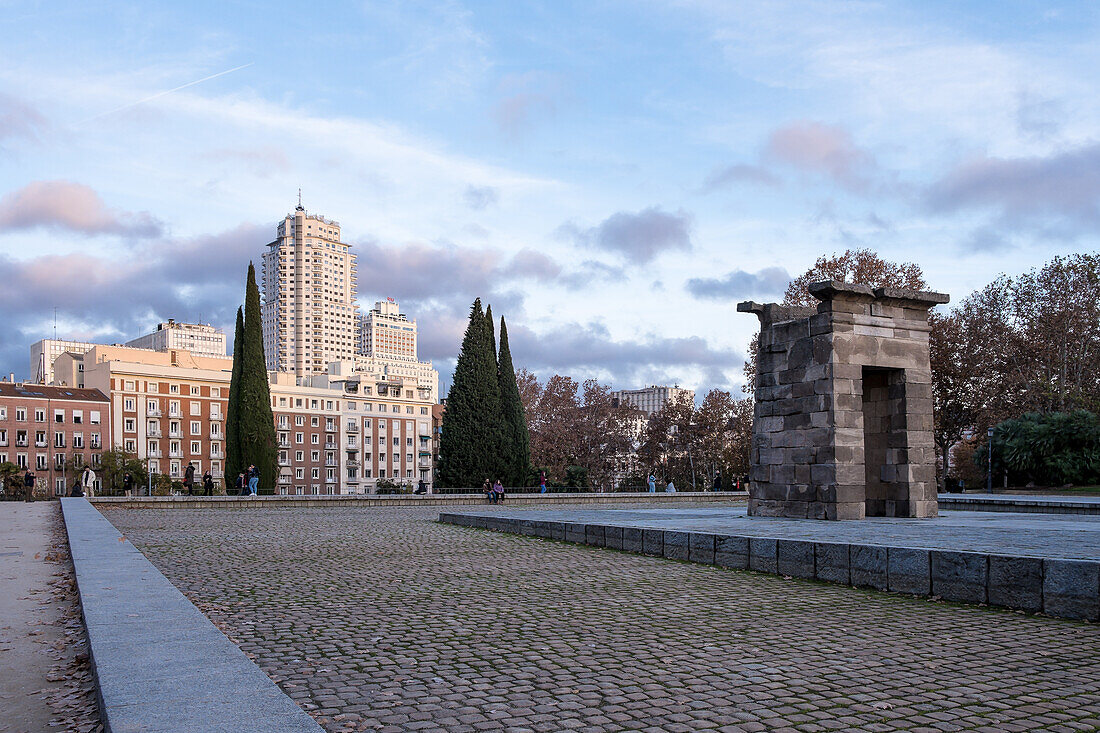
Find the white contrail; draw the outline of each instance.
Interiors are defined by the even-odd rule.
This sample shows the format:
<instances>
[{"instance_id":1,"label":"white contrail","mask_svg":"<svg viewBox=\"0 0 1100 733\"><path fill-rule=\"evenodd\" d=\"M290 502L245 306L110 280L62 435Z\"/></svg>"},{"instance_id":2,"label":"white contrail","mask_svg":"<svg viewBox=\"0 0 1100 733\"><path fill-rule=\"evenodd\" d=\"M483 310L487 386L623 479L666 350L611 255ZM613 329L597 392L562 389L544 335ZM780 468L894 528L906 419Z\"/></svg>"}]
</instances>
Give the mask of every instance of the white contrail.
<instances>
[{"instance_id":1,"label":"white contrail","mask_svg":"<svg viewBox=\"0 0 1100 733\"><path fill-rule=\"evenodd\" d=\"M208 76L147 97L139 100L93 116L80 121L74 124L75 127L86 123L151 101L172 93L204 82L245 68L254 64L251 62L246 64Z\"/></svg>"}]
</instances>

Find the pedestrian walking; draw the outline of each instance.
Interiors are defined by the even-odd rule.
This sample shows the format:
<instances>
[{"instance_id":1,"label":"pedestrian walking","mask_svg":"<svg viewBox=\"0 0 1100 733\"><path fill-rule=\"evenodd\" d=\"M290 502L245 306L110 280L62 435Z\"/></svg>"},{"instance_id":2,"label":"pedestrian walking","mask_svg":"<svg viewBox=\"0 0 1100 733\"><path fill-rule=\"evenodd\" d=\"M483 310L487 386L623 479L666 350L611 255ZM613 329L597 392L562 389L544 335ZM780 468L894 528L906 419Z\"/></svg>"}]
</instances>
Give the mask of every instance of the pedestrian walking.
<instances>
[{"instance_id":1,"label":"pedestrian walking","mask_svg":"<svg viewBox=\"0 0 1100 733\"><path fill-rule=\"evenodd\" d=\"M503 503L505 499L505 490L500 479L498 478L495 483L493 487L493 491L496 496L496 501L493 503Z\"/></svg>"},{"instance_id":2,"label":"pedestrian walking","mask_svg":"<svg viewBox=\"0 0 1100 733\"><path fill-rule=\"evenodd\" d=\"M24 498L25 502L32 502L36 477L34 473L29 468L25 474L23 482L24 486Z\"/></svg>"},{"instance_id":3,"label":"pedestrian walking","mask_svg":"<svg viewBox=\"0 0 1100 733\"><path fill-rule=\"evenodd\" d=\"M656 489L656 481L655 477L651 471L648 477L647 481L648 491L650 493L655 493Z\"/></svg>"},{"instance_id":4,"label":"pedestrian walking","mask_svg":"<svg viewBox=\"0 0 1100 733\"><path fill-rule=\"evenodd\" d=\"M124 473L123 480L123 486L125 495L130 496L132 495L134 487L134 480L132 474L128 471Z\"/></svg>"},{"instance_id":5,"label":"pedestrian walking","mask_svg":"<svg viewBox=\"0 0 1100 733\"><path fill-rule=\"evenodd\" d=\"M203 494L206 496L213 496L214 483L211 471L207 470L203 476Z\"/></svg>"},{"instance_id":6,"label":"pedestrian walking","mask_svg":"<svg viewBox=\"0 0 1100 733\"><path fill-rule=\"evenodd\" d=\"M547 493L546 476L545 471L540 471L539 485L540 489L540 494L544 494Z\"/></svg>"},{"instance_id":7,"label":"pedestrian walking","mask_svg":"<svg viewBox=\"0 0 1100 733\"><path fill-rule=\"evenodd\" d=\"M254 497L258 495L258 488L259 474L254 464L251 464L248 469L248 486L249 496Z\"/></svg>"},{"instance_id":8,"label":"pedestrian walking","mask_svg":"<svg viewBox=\"0 0 1100 733\"><path fill-rule=\"evenodd\" d=\"M490 480L486 478L483 483L482 489L486 497L490 503L496 503L495 499L496 499Z\"/></svg>"},{"instance_id":9,"label":"pedestrian walking","mask_svg":"<svg viewBox=\"0 0 1100 733\"><path fill-rule=\"evenodd\" d=\"M189 463L185 471L183 483L188 495L190 496L194 495L193 487L194 489L195 468L193 463Z\"/></svg>"},{"instance_id":10,"label":"pedestrian walking","mask_svg":"<svg viewBox=\"0 0 1100 733\"><path fill-rule=\"evenodd\" d=\"M96 475L90 466L86 466L82 474L81 480L84 496L90 498L94 496L95 492L95 487Z\"/></svg>"},{"instance_id":11,"label":"pedestrian walking","mask_svg":"<svg viewBox=\"0 0 1100 733\"><path fill-rule=\"evenodd\" d=\"M718 492L722 490L722 483L721 478L719 473L716 473L713 482L712 487L712 491Z\"/></svg>"},{"instance_id":12,"label":"pedestrian walking","mask_svg":"<svg viewBox=\"0 0 1100 733\"><path fill-rule=\"evenodd\" d=\"M665 491L667 493L675 493L676 489L672 480L671 477L668 481Z\"/></svg>"},{"instance_id":13,"label":"pedestrian walking","mask_svg":"<svg viewBox=\"0 0 1100 733\"><path fill-rule=\"evenodd\" d=\"M235 487L237 492L237 495L243 497L246 491L246 479L244 473L239 473L235 483Z\"/></svg>"}]
</instances>

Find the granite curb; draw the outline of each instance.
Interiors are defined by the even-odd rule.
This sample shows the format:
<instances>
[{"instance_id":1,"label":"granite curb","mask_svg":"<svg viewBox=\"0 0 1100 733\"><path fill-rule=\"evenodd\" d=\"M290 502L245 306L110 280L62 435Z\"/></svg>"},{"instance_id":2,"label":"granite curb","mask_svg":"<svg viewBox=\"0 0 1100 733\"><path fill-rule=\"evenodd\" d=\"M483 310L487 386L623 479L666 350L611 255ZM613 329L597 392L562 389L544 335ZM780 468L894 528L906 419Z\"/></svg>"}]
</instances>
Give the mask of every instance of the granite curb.
<instances>
[{"instance_id":1,"label":"granite curb","mask_svg":"<svg viewBox=\"0 0 1100 733\"><path fill-rule=\"evenodd\" d=\"M105 733L159 733L201 731L213 733L238 733L245 730L260 730L270 733L318 733L323 729L276 685L244 653L223 634L84 498L63 498L61 502L89 644L89 651ZM202 678L202 685L181 685L181 680Z\"/></svg>"},{"instance_id":2,"label":"granite curb","mask_svg":"<svg viewBox=\"0 0 1100 733\"><path fill-rule=\"evenodd\" d=\"M607 525L547 522L506 517L440 513L440 522L604 547L653 556L740 569L973 604L983 604L1046 614L1054 617L1095 621L1100 620L1100 562L934 549L760 537ZM547 532L530 531L530 525L559 525L560 530Z\"/></svg>"}]
</instances>

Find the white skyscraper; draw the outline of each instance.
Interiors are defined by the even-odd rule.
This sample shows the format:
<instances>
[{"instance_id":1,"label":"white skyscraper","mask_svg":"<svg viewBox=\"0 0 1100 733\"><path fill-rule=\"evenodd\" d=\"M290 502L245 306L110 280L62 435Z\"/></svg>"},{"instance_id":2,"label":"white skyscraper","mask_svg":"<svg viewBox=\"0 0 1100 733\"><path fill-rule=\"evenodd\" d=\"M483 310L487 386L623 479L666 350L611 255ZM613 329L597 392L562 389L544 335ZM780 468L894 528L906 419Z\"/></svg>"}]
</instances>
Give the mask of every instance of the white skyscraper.
<instances>
[{"instance_id":1,"label":"white skyscraper","mask_svg":"<svg viewBox=\"0 0 1100 733\"><path fill-rule=\"evenodd\" d=\"M356 283L356 256L350 252L350 245L342 242L339 223L314 214L308 214L299 201L295 211L278 224L277 236L264 255L262 283L264 298L262 307L264 344L268 370L294 373L298 377L325 373L328 362L352 359L357 351L359 320L355 299Z\"/></svg>"},{"instance_id":2,"label":"white skyscraper","mask_svg":"<svg viewBox=\"0 0 1100 733\"><path fill-rule=\"evenodd\" d=\"M355 359L356 371L371 374L378 378L413 378L419 387L429 389L432 401L438 398L438 372L432 368L431 362L421 362L418 358L418 337L417 322L407 317L392 297L376 302L374 307L363 316L360 332L359 356Z\"/></svg>"}]
</instances>

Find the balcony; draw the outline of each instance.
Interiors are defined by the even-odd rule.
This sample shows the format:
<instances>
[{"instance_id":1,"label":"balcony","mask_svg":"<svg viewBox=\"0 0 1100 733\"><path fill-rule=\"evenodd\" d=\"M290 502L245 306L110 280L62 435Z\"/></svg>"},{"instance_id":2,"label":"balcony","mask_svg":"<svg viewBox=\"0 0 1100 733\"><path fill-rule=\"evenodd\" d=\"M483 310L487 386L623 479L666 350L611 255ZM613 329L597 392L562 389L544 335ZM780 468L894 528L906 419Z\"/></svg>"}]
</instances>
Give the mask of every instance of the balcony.
<instances>
[{"instance_id":1,"label":"balcony","mask_svg":"<svg viewBox=\"0 0 1100 733\"><path fill-rule=\"evenodd\" d=\"M280 476L278 480L278 484L288 484L292 483L292 478L288 474L284 476Z\"/></svg>"},{"instance_id":2,"label":"balcony","mask_svg":"<svg viewBox=\"0 0 1100 733\"><path fill-rule=\"evenodd\" d=\"M338 484L338 479L334 477L331 477L326 479L325 483L330 485L334 485Z\"/></svg>"},{"instance_id":3,"label":"balcony","mask_svg":"<svg viewBox=\"0 0 1100 733\"><path fill-rule=\"evenodd\" d=\"M278 442L278 447L285 448L286 448L290 447L290 443L289 441L284 439L280 439Z\"/></svg>"},{"instance_id":4,"label":"balcony","mask_svg":"<svg viewBox=\"0 0 1100 733\"><path fill-rule=\"evenodd\" d=\"M170 429L167 435L171 438L182 438L183 436L182 431L177 429Z\"/></svg>"},{"instance_id":5,"label":"balcony","mask_svg":"<svg viewBox=\"0 0 1100 733\"><path fill-rule=\"evenodd\" d=\"M183 454L181 450L169 450L169 458L183 458Z\"/></svg>"},{"instance_id":6,"label":"balcony","mask_svg":"<svg viewBox=\"0 0 1100 733\"><path fill-rule=\"evenodd\" d=\"M358 445L352 444L350 444L345 447L345 451L352 452L358 452L360 449Z\"/></svg>"},{"instance_id":7,"label":"balcony","mask_svg":"<svg viewBox=\"0 0 1100 733\"><path fill-rule=\"evenodd\" d=\"M182 418L182 413L178 410L170 410L168 414L169 418Z\"/></svg>"},{"instance_id":8,"label":"balcony","mask_svg":"<svg viewBox=\"0 0 1100 733\"><path fill-rule=\"evenodd\" d=\"M291 465L290 458L281 458L277 460L279 466L287 467Z\"/></svg>"},{"instance_id":9,"label":"balcony","mask_svg":"<svg viewBox=\"0 0 1100 733\"><path fill-rule=\"evenodd\" d=\"M147 430L147 437L154 438L162 438L162 430L158 427L156 428L151 428Z\"/></svg>"},{"instance_id":10,"label":"balcony","mask_svg":"<svg viewBox=\"0 0 1100 733\"><path fill-rule=\"evenodd\" d=\"M159 458L163 457L162 451L158 449L153 450L148 450L146 457L149 458Z\"/></svg>"},{"instance_id":11,"label":"balcony","mask_svg":"<svg viewBox=\"0 0 1100 733\"><path fill-rule=\"evenodd\" d=\"M216 451L212 450L209 456L213 459L224 459L225 455L223 451L218 450Z\"/></svg>"},{"instance_id":12,"label":"balcony","mask_svg":"<svg viewBox=\"0 0 1100 733\"><path fill-rule=\"evenodd\" d=\"M336 459L326 459L324 465L328 467L334 467L338 465L338 463Z\"/></svg>"},{"instance_id":13,"label":"balcony","mask_svg":"<svg viewBox=\"0 0 1100 733\"><path fill-rule=\"evenodd\" d=\"M48 443L46 440L37 441L36 439L35 443L35 447L39 448L43 448L47 447Z\"/></svg>"},{"instance_id":14,"label":"balcony","mask_svg":"<svg viewBox=\"0 0 1100 733\"><path fill-rule=\"evenodd\" d=\"M355 433L359 432L359 427L358 423L348 423L346 426L346 431L350 433Z\"/></svg>"},{"instance_id":15,"label":"balcony","mask_svg":"<svg viewBox=\"0 0 1100 733\"><path fill-rule=\"evenodd\" d=\"M335 450L339 447L338 446L335 442L326 442L324 446L326 450Z\"/></svg>"},{"instance_id":16,"label":"balcony","mask_svg":"<svg viewBox=\"0 0 1100 733\"><path fill-rule=\"evenodd\" d=\"M15 442L15 447L28 447L28 440L24 439L25 440L18 440L18 438Z\"/></svg>"},{"instance_id":17,"label":"balcony","mask_svg":"<svg viewBox=\"0 0 1100 733\"><path fill-rule=\"evenodd\" d=\"M163 416L163 411L159 407L147 409L146 414L149 417L154 417L158 418Z\"/></svg>"},{"instance_id":18,"label":"balcony","mask_svg":"<svg viewBox=\"0 0 1100 733\"><path fill-rule=\"evenodd\" d=\"M349 459L345 462L348 467L359 467L361 462L357 459Z\"/></svg>"}]
</instances>

